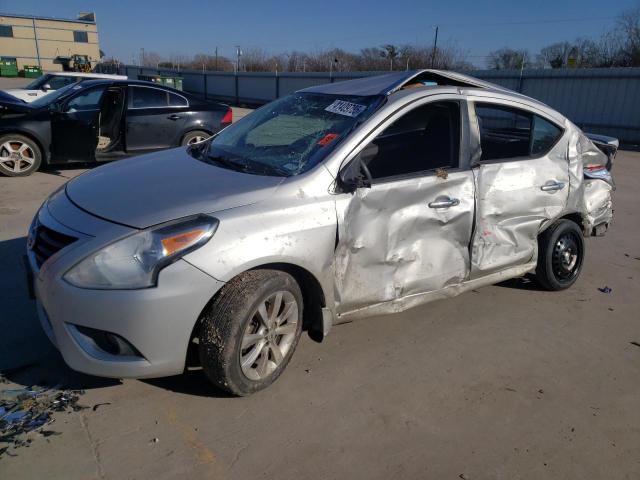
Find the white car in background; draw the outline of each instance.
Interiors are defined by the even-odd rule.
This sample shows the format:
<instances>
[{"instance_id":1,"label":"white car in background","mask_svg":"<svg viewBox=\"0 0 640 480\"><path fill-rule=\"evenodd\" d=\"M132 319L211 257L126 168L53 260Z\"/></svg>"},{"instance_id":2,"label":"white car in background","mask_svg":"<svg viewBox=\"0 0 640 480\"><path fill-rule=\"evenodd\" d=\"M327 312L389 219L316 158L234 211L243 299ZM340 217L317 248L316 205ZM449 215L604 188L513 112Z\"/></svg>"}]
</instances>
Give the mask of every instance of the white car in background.
<instances>
[{"instance_id":1,"label":"white car in background","mask_svg":"<svg viewBox=\"0 0 640 480\"><path fill-rule=\"evenodd\" d=\"M127 76L122 75L102 74L75 72L51 72L43 75L29 84L22 88L8 89L5 92L26 102L31 102L65 86L88 79L127 79Z\"/></svg>"}]
</instances>

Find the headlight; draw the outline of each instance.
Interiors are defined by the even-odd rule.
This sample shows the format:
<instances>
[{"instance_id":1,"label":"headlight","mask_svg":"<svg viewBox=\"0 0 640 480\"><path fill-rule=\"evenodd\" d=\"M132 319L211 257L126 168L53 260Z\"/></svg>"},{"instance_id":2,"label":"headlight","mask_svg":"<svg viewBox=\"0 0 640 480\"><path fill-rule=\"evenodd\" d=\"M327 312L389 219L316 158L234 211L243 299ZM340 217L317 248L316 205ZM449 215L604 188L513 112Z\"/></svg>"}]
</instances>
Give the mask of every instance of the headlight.
<instances>
[{"instance_id":1,"label":"headlight","mask_svg":"<svg viewBox=\"0 0 640 480\"><path fill-rule=\"evenodd\" d=\"M219 223L216 219L203 215L176 222L172 222L139 232L117 241L88 256L69 270L63 277L68 283L81 288L102 289L136 289L156 286L157 277L160 270L189 252L201 247L212 237Z\"/></svg>"}]
</instances>

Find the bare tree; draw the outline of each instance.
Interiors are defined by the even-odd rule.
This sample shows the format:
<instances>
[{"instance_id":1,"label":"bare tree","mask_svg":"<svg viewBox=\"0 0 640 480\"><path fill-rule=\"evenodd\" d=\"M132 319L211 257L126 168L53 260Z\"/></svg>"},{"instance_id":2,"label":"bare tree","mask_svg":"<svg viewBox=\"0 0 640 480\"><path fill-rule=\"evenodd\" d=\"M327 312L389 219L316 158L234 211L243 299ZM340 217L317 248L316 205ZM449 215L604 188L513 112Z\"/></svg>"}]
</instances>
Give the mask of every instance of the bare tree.
<instances>
[{"instance_id":1,"label":"bare tree","mask_svg":"<svg viewBox=\"0 0 640 480\"><path fill-rule=\"evenodd\" d=\"M501 48L503 49L496 50L489 53L487 61L489 68L497 70L512 69L519 69L523 67L528 57L528 52L525 50L516 50L509 48Z\"/></svg>"},{"instance_id":2,"label":"bare tree","mask_svg":"<svg viewBox=\"0 0 640 480\"><path fill-rule=\"evenodd\" d=\"M398 58L399 54L399 48L392 44L387 44L382 46L380 52L379 50L379 55L383 58L387 59L389 62L389 70L394 70L394 61Z\"/></svg>"},{"instance_id":3,"label":"bare tree","mask_svg":"<svg viewBox=\"0 0 640 480\"><path fill-rule=\"evenodd\" d=\"M625 64L621 66L640 66L640 6L624 11L619 17L617 23L618 30L623 40L621 42L621 61Z\"/></svg>"}]
</instances>

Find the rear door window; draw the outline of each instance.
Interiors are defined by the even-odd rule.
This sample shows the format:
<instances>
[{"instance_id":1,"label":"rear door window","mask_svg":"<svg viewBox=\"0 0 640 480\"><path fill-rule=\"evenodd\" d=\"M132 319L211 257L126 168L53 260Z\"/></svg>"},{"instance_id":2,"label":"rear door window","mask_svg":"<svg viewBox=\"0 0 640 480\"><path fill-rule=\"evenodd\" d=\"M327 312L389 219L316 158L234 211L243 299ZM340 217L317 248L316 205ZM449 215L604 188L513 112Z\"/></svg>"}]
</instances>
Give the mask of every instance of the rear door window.
<instances>
[{"instance_id":1,"label":"rear door window","mask_svg":"<svg viewBox=\"0 0 640 480\"><path fill-rule=\"evenodd\" d=\"M495 160L519 158L528 158L545 154L550 150L562 134L563 130L546 119L525 110L498 105L481 103L476 103L475 109L480 135L482 153L481 160Z\"/></svg>"},{"instance_id":2,"label":"rear door window","mask_svg":"<svg viewBox=\"0 0 640 480\"><path fill-rule=\"evenodd\" d=\"M141 109L148 108L164 108L168 107L168 92L155 88L132 86L130 91L131 93L131 102L130 104L131 108Z\"/></svg>"}]
</instances>

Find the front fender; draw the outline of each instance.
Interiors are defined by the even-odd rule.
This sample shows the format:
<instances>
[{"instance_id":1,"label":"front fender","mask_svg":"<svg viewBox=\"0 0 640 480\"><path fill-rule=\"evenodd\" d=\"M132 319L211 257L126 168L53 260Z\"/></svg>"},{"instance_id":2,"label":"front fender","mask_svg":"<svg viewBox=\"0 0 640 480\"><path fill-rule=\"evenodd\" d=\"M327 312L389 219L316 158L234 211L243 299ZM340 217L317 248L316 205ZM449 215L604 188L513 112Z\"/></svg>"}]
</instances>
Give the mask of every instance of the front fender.
<instances>
[{"instance_id":1,"label":"front fender","mask_svg":"<svg viewBox=\"0 0 640 480\"><path fill-rule=\"evenodd\" d=\"M334 253L337 221L334 201L327 188L332 179L324 168L316 169L318 176L309 182L302 180L283 183L270 198L254 204L209 214L219 219L219 227L211 240L203 247L185 256L185 260L218 280L226 282L247 270L270 264L288 264L302 268L314 276L322 288L328 307L333 309Z\"/></svg>"}]
</instances>

